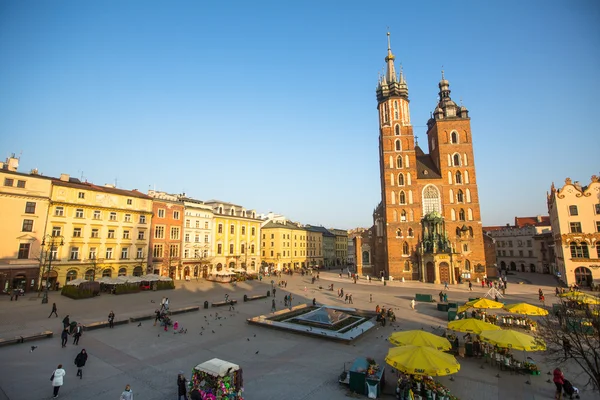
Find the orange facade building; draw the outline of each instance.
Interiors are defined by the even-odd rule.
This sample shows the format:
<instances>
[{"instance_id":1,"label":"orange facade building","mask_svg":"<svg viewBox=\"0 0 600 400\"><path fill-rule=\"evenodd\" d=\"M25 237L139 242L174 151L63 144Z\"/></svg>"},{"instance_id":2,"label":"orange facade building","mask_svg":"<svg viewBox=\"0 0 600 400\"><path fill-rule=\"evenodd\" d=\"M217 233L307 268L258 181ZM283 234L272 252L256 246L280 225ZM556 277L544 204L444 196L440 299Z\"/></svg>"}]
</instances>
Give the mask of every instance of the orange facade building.
<instances>
[{"instance_id":1,"label":"orange facade building","mask_svg":"<svg viewBox=\"0 0 600 400\"><path fill-rule=\"evenodd\" d=\"M387 70L385 76L380 77L376 91L379 116L379 147L381 190L382 201L374 211L374 233L370 246L372 252L369 256L373 266L370 273L377 276L391 276L395 279L418 280L437 283L480 278L485 277L486 265L470 120L466 107L457 105L451 98L449 83L442 72L442 79L439 83L439 100L427 124L427 145L430 153L425 153L416 140L411 122L407 84L402 71L396 72L388 35L388 53L386 57ZM357 256L363 256L357 250Z\"/></svg>"}]
</instances>

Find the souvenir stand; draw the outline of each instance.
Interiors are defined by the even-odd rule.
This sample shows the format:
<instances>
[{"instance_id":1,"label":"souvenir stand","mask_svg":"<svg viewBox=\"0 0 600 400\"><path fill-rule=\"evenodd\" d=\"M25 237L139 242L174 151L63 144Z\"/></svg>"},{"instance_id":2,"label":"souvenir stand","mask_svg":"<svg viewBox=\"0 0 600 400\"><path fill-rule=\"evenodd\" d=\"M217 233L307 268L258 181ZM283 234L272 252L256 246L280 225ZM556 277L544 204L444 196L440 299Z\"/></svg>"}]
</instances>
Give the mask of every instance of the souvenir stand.
<instances>
[{"instance_id":1,"label":"souvenir stand","mask_svg":"<svg viewBox=\"0 0 600 400\"><path fill-rule=\"evenodd\" d=\"M354 362L349 371L349 387L354 392L365 395L372 399L378 398L381 394L381 388L385 383L385 378L384 373L385 367L377 365L373 359L368 358L359 357Z\"/></svg>"},{"instance_id":2,"label":"souvenir stand","mask_svg":"<svg viewBox=\"0 0 600 400\"><path fill-rule=\"evenodd\" d=\"M196 366L192 372L191 389L198 386L202 400L242 400L243 389L242 370L238 365L215 358L210 360Z\"/></svg>"}]
</instances>

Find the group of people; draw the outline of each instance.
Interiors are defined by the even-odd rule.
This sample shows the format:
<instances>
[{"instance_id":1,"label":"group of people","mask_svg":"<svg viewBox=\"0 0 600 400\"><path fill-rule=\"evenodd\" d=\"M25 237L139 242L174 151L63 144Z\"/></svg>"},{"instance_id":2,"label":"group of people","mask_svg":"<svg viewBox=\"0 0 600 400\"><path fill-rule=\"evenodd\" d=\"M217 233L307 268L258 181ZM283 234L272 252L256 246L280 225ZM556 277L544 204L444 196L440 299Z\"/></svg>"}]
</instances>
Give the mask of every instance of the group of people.
<instances>
[{"instance_id":1,"label":"group of people","mask_svg":"<svg viewBox=\"0 0 600 400\"><path fill-rule=\"evenodd\" d=\"M57 398L60 390L64 383L64 379L66 375L66 372L62 364L58 364L57 368L53 372L50 378L51 383L52 381L53 393L53 398ZM88 356L84 348L80 353L78 353L74 361L74 363L77 368L77 376L82 379L83 368L86 364ZM119 400L133 400L133 393L131 389L130 385L126 385L125 389L120 396Z\"/></svg>"},{"instance_id":2,"label":"group of people","mask_svg":"<svg viewBox=\"0 0 600 400\"><path fill-rule=\"evenodd\" d=\"M391 307L387 309L384 307L380 307L378 304L375 309L377 315L376 317L376 321L380 323L381 323L381 327L386 326L387 321L394 322L396 321L396 317Z\"/></svg>"}]
</instances>

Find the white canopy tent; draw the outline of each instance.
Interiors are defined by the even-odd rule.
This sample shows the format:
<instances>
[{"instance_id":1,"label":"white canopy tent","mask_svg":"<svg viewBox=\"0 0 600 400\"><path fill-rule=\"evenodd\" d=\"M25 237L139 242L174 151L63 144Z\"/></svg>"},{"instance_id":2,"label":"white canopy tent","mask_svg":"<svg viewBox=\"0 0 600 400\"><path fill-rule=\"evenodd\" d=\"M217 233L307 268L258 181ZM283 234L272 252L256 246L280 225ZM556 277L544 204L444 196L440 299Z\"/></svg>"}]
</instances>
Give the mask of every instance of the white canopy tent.
<instances>
[{"instance_id":1,"label":"white canopy tent","mask_svg":"<svg viewBox=\"0 0 600 400\"><path fill-rule=\"evenodd\" d=\"M81 278L77 278L77 279L72 280L66 283L66 285L72 285L77 286L81 284L82 283L87 282L89 281Z\"/></svg>"},{"instance_id":2,"label":"white canopy tent","mask_svg":"<svg viewBox=\"0 0 600 400\"><path fill-rule=\"evenodd\" d=\"M225 377L235 371L237 371L241 368L237 365L217 358L212 359L200 364L195 367L196 370L204 372L213 376Z\"/></svg>"}]
</instances>

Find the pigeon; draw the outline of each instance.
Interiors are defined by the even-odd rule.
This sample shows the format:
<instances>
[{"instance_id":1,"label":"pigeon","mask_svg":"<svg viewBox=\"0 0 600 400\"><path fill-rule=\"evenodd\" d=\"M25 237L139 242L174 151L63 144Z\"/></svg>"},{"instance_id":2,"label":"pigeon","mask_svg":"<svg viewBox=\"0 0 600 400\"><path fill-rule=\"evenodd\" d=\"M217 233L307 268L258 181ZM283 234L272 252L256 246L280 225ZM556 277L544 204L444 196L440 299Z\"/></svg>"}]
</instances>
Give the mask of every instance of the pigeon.
<instances>
[{"instance_id":1,"label":"pigeon","mask_svg":"<svg viewBox=\"0 0 600 400\"><path fill-rule=\"evenodd\" d=\"M154 300L150 300L151 303L155 303L155 301Z\"/></svg>"},{"instance_id":2,"label":"pigeon","mask_svg":"<svg viewBox=\"0 0 600 400\"><path fill-rule=\"evenodd\" d=\"M215 332L213 329L212 331L213 335Z\"/></svg>"},{"instance_id":3,"label":"pigeon","mask_svg":"<svg viewBox=\"0 0 600 400\"><path fill-rule=\"evenodd\" d=\"M256 337L256 334L254 334L253 337Z\"/></svg>"},{"instance_id":4,"label":"pigeon","mask_svg":"<svg viewBox=\"0 0 600 400\"><path fill-rule=\"evenodd\" d=\"M31 346L31 348L30 352L32 352L38 347L36 346Z\"/></svg>"},{"instance_id":5,"label":"pigeon","mask_svg":"<svg viewBox=\"0 0 600 400\"><path fill-rule=\"evenodd\" d=\"M218 324L221 326L222 326L222 324Z\"/></svg>"},{"instance_id":6,"label":"pigeon","mask_svg":"<svg viewBox=\"0 0 600 400\"><path fill-rule=\"evenodd\" d=\"M255 354L258 354L259 352L260 351L256 351Z\"/></svg>"},{"instance_id":7,"label":"pigeon","mask_svg":"<svg viewBox=\"0 0 600 400\"><path fill-rule=\"evenodd\" d=\"M500 374L496 374L495 378L496 376L496 378L500 378Z\"/></svg>"},{"instance_id":8,"label":"pigeon","mask_svg":"<svg viewBox=\"0 0 600 400\"><path fill-rule=\"evenodd\" d=\"M247 337L247 341L250 341L249 337L248 339Z\"/></svg>"},{"instance_id":9,"label":"pigeon","mask_svg":"<svg viewBox=\"0 0 600 400\"><path fill-rule=\"evenodd\" d=\"M202 335L204 333L201 332L198 334Z\"/></svg>"},{"instance_id":10,"label":"pigeon","mask_svg":"<svg viewBox=\"0 0 600 400\"><path fill-rule=\"evenodd\" d=\"M158 334L158 337L160 337L160 334Z\"/></svg>"},{"instance_id":11,"label":"pigeon","mask_svg":"<svg viewBox=\"0 0 600 400\"><path fill-rule=\"evenodd\" d=\"M141 321L138 325L138 327L142 326L142 325Z\"/></svg>"}]
</instances>

